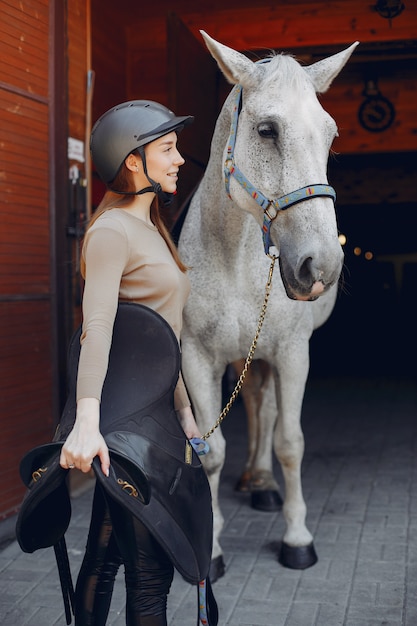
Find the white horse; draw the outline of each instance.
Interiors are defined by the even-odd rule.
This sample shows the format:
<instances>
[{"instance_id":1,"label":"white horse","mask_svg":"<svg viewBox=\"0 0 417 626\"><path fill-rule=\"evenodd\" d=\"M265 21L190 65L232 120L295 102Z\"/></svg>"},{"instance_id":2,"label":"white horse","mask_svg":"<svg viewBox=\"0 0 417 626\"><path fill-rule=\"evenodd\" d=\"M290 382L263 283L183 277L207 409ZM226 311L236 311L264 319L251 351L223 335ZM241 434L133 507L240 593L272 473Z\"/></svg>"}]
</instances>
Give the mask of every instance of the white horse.
<instances>
[{"instance_id":1,"label":"white horse","mask_svg":"<svg viewBox=\"0 0 417 626\"><path fill-rule=\"evenodd\" d=\"M279 256L279 270L274 275L264 324L257 343L256 358L262 360L263 370L255 369L250 376L251 385L245 392L246 402L263 422L262 451L252 454L266 471L270 468L271 442L282 469L285 482L284 516L286 524L279 560L283 565L294 568L307 568L317 561L312 536L305 524L306 508L302 493L300 468L304 449L304 440L300 424L301 409L309 367L309 340L313 331L327 319L333 308L343 260L334 210L335 191L328 185L326 172L329 153L337 128L333 118L321 107L316 94L326 90L348 60L357 42L342 52L304 68L290 55L279 55L254 63L242 54L217 42L202 31L206 44L227 80L235 86L225 103L216 124L207 169L190 206L180 234L179 249L184 262L190 266L191 294L185 310L182 340L182 369L201 431L208 431L220 413L222 398L222 378L227 365L245 358L256 330L272 256ZM218 487L225 456L225 441L220 427L209 438L210 452L204 459L212 490L214 522L212 581L224 573L224 562L219 539L223 524L218 498Z\"/></svg>"}]
</instances>

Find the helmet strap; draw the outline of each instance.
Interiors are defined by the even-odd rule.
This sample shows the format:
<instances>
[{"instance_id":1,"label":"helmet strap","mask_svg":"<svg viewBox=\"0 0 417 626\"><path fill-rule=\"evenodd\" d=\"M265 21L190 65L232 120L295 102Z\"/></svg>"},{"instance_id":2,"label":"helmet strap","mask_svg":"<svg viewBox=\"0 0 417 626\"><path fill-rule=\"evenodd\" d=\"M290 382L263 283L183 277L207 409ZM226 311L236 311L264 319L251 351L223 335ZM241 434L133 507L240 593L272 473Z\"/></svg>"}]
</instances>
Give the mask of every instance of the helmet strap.
<instances>
[{"instance_id":1,"label":"helmet strap","mask_svg":"<svg viewBox=\"0 0 417 626\"><path fill-rule=\"evenodd\" d=\"M147 171L146 157L145 155L144 146L140 146L138 149L142 160L144 172L147 178L152 185L135 192L129 192L116 190L110 188L111 192L121 195L130 195L134 196L152 192L159 196L161 200L164 204L169 204L172 200L172 196L175 194L170 194L163 191L161 185L157 182L150 178Z\"/></svg>"},{"instance_id":2,"label":"helmet strap","mask_svg":"<svg viewBox=\"0 0 417 626\"><path fill-rule=\"evenodd\" d=\"M145 175L151 184L151 187L155 194L160 195L158 194L162 193L162 189L161 185L149 177L151 176L148 175L146 159L145 153L144 146L139 146L138 151L140 154L142 161Z\"/></svg>"},{"instance_id":3,"label":"helmet strap","mask_svg":"<svg viewBox=\"0 0 417 626\"><path fill-rule=\"evenodd\" d=\"M154 187L149 186L141 190L133 192L122 191L114 189L109 187L110 191L117 194L122 195L129 195L133 196L140 195L151 192L156 193Z\"/></svg>"},{"instance_id":4,"label":"helmet strap","mask_svg":"<svg viewBox=\"0 0 417 626\"><path fill-rule=\"evenodd\" d=\"M152 186L152 189L159 198L162 203L166 206L172 203L175 193L164 192L160 184L151 179L147 171L147 167L144 146L140 146L138 150L141 156L145 175L148 179Z\"/></svg>"}]
</instances>

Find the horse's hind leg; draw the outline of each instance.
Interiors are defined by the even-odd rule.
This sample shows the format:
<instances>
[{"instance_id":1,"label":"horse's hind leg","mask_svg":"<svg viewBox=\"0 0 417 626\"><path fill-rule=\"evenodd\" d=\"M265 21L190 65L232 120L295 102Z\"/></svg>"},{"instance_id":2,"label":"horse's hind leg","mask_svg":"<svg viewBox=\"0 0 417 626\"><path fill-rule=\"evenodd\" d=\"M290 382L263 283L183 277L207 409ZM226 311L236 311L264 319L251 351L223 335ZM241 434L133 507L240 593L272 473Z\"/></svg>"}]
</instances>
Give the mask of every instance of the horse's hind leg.
<instances>
[{"instance_id":1,"label":"horse's hind leg","mask_svg":"<svg viewBox=\"0 0 417 626\"><path fill-rule=\"evenodd\" d=\"M277 408L274 383L271 368L265 361L255 359L250 366L242 388L242 395L247 416L248 428L248 457L244 472L239 482L240 491L250 491L252 507L259 510L268 511L275 511L281 509L282 501L279 491L279 487L274 477L272 465L273 439L273 432L277 414ZM243 368L243 361L234 364L236 371L240 374L239 367Z\"/></svg>"},{"instance_id":2,"label":"horse's hind leg","mask_svg":"<svg viewBox=\"0 0 417 626\"><path fill-rule=\"evenodd\" d=\"M249 492L252 474L252 468L257 446L257 418L259 406L258 382L254 373L252 364L247 373L240 393L244 404L247 420L247 455L244 469L236 484L236 490L242 492ZM242 359L231 364L231 366L237 378L243 370L245 361Z\"/></svg>"},{"instance_id":3,"label":"horse's hind leg","mask_svg":"<svg viewBox=\"0 0 417 626\"><path fill-rule=\"evenodd\" d=\"M285 497L283 507L283 512L286 523L286 529L281 546L279 561L282 565L294 569L304 569L313 565L318 561L313 542L313 538L306 525L306 505L302 494L301 473L301 464L304 452L304 439L300 422L302 404L306 377L300 376L300 370L297 377L291 377L290 368L282 374L281 380L277 382L277 395L279 399L279 414L274 435L274 449L281 466L285 482Z\"/></svg>"}]
</instances>

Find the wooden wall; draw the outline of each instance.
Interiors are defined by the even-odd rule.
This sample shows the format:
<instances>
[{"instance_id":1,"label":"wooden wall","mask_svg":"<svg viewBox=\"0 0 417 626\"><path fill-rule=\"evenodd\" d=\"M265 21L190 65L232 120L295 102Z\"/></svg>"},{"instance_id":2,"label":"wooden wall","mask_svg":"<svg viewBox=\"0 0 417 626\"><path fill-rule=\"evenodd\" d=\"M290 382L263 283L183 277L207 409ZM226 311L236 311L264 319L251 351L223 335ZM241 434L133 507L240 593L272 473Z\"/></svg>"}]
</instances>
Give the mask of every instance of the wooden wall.
<instances>
[{"instance_id":1,"label":"wooden wall","mask_svg":"<svg viewBox=\"0 0 417 626\"><path fill-rule=\"evenodd\" d=\"M0 426L0 519L14 511L23 492L18 476L17 465L24 451L50 437L53 423L53 382L51 340L52 315L51 304L49 186L49 78L48 65L50 21L48 0L17 2L11 0L0 3L0 120L1 132L0 155Z\"/></svg>"},{"instance_id":2,"label":"wooden wall","mask_svg":"<svg viewBox=\"0 0 417 626\"><path fill-rule=\"evenodd\" d=\"M72 330L71 301L71 261L67 237L68 215L68 176L67 145L68 131L77 134L83 123L79 121L86 107L74 101L71 117L73 123L68 121L67 48L67 20L66 3L49 0L4 0L0 5L0 122L1 132L0 155L0 502L0 521L16 511L24 492L18 473L18 464L24 453L34 446L50 441L61 409L66 389L65 371L68 336ZM69 19L73 31L70 35L71 64L81 48L77 35L84 33L81 42L85 46L85 24ZM85 2L69 0L69 13L84 19L80 9L85 9Z\"/></svg>"},{"instance_id":3,"label":"wooden wall","mask_svg":"<svg viewBox=\"0 0 417 626\"><path fill-rule=\"evenodd\" d=\"M91 8L92 16L92 66L96 74L93 102L93 124L99 116L113 106L125 100L129 99L126 86L128 81L127 72L127 65L130 54L126 37L124 23L118 14L118 11L114 12L114 4L110 2L104 3L98 0L92 0Z\"/></svg>"},{"instance_id":4,"label":"wooden wall","mask_svg":"<svg viewBox=\"0 0 417 626\"><path fill-rule=\"evenodd\" d=\"M410 151L417 150L417 122L415 100L417 96L415 62L401 58L395 61L382 61L369 60L371 55L365 51L362 55L360 46L356 49L351 62L344 68L331 87L321 98L324 107L337 121L340 136L335 141L333 147L335 151L344 154L355 154ZM391 126L382 132L369 131L361 125L358 115L360 107L366 98L364 92L368 78L377 80L377 86L382 96L390 101L395 109L395 117Z\"/></svg>"},{"instance_id":5,"label":"wooden wall","mask_svg":"<svg viewBox=\"0 0 417 626\"><path fill-rule=\"evenodd\" d=\"M265 55L272 49L291 52L307 64L345 47L358 40L360 44L346 67L327 93L322 97L323 105L337 119L341 133L333 148L345 154L372 152L417 150L417 118L415 114L417 87L415 79L417 26L417 2L405 2L405 10L397 17L388 20L377 13L374 4L356 0L333 2L290 1L280 0L262 8L254 2L248 7L232 1L225 10L202 6L197 10L187 2L161 3L172 8L181 20L203 45L199 30L203 29L219 41L253 57L254 53ZM145 96L166 103L168 78L167 73L168 44L166 24L168 13L162 10L147 17L132 18L126 26L128 49L128 97L132 98ZM396 110L396 118L392 127L381 133L369 133L360 124L356 113L364 99L363 92L368 76L377 78L380 92L392 102Z\"/></svg>"}]
</instances>

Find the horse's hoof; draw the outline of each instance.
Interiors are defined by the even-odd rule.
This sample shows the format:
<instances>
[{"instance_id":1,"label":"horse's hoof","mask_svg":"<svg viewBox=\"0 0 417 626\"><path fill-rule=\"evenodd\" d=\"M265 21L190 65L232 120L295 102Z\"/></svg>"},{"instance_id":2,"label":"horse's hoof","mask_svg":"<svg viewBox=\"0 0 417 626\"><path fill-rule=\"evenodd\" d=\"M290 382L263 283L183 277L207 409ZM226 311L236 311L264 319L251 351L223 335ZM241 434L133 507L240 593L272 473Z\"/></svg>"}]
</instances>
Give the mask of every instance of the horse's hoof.
<instances>
[{"instance_id":1,"label":"horse's hoof","mask_svg":"<svg viewBox=\"0 0 417 626\"><path fill-rule=\"evenodd\" d=\"M220 555L211 560L209 572L210 582L213 584L220 578L224 576L225 572L225 565L224 560L222 555Z\"/></svg>"},{"instance_id":2,"label":"horse's hoof","mask_svg":"<svg viewBox=\"0 0 417 626\"><path fill-rule=\"evenodd\" d=\"M318 560L318 558L313 543L306 546L291 546L282 542L278 562L285 567L293 569L306 569L314 565Z\"/></svg>"},{"instance_id":3,"label":"horse's hoof","mask_svg":"<svg viewBox=\"0 0 417 626\"><path fill-rule=\"evenodd\" d=\"M272 490L260 490L258 491L253 491L251 494L251 505L254 509L267 512L272 512L276 511L281 510L283 502L281 497L278 491Z\"/></svg>"}]
</instances>

